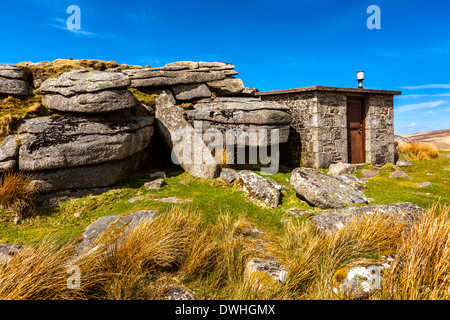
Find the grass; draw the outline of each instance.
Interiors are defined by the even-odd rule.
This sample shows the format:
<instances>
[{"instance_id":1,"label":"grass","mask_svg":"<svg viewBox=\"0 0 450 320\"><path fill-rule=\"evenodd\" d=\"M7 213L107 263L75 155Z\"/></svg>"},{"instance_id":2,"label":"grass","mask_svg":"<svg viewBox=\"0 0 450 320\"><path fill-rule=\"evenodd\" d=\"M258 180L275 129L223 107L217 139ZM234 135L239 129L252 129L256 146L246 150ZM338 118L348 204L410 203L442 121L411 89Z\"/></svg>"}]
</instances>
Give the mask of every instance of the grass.
<instances>
[{"instance_id":1,"label":"grass","mask_svg":"<svg viewBox=\"0 0 450 320\"><path fill-rule=\"evenodd\" d=\"M33 118L39 116L44 116L49 114L49 110L41 104L42 95L34 94L33 96L21 98L17 98L9 96L2 98L0 96L0 142L10 134L13 133L14 128L22 119Z\"/></svg>"},{"instance_id":2,"label":"grass","mask_svg":"<svg viewBox=\"0 0 450 320\"><path fill-rule=\"evenodd\" d=\"M137 100L143 104L154 109L155 108L157 95L155 94L148 94L138 90L139 89L132 88L127 89L133 94L136 99Z\"/></svg>"},{"instance_id":3,"label":"grass","mask_svg":"<svg viewBox=\"0 0 450 320\"><path fill-rule=\"evenodd\" d=\"M15 217L15 223L19 222L19 221L34 212L34 203L36 199L38 190L37 187L31 184L31 176L25 174L21 172L8 171L0 176L0 207L3 207Z\"/></svg>"},{"instance_id":4,"label":"grass","mask_svg":"<svg viewBox=\"0 0 450 320\"><path fill-rule=\"evenodd\" d=\"M51 62L46 61L35 64L27 64L26 62L22 62L17 65L25 67L31 71L33 78L37 78L41 77L45 78L52 77L57 77L65 72L81 69L103 71L109 68L121 67L123 69L142 68L137 66L123 65L118 63L114 61L107 61L88 59L75 60L73 59L58 59Z\"/></svg>"},{"instance_id":5,"label":"grass","mask_svg":"<svg viewBox=\"0 0 450 320\"><path fill-rule=\"evenodd\" d=\"M278 237L262 236L256 238L249 236L247 230L254 227L246 218L221 214L213 224L206 224L198 212L179 208L174 208L148 221L143 222L123 236L117 234L101 238L98 249L90 255L84 255L75 262L80 271L80 288L76 290L67 290L69 262L75 251L76 242L72 241L63 245L54 240L46 239L36 246L31 245L14 256L9 265L0 265L0 299L135 299L163 299L169 284L177 284L189 289L199 299L340 299L349 297L338 296L332 291L335 272L352 262L390 252L396 253L392 267L383 273L383 288L371 293L370 299L448 299L450 295L449 285L450 275L450 207L435 205L410 226L392 222L392 218L381 215L370 215L353 219L343 228L331 235L320 232L309 224L295 221L286 224ZM246 273L246 266L250 259L264 255L273 256L282 261L289 273L286 280L282 283L260 279ZM257 245L263 244L265 254Z\"/></svg>"},{"instance_id":6,"label":"grass","mask_svg":"<svg viewBox=\"0 0 450 320\"><path fill-rule=\"evenodd\" d=\"M46 290L37 290L27 295L22 287L17 294L0 286L0 297L32 299L40 298L59 299L163 299L168 284L178 284L189 289L200 299L342 299L331 291L336 272L351 263L363 259L376 259L386 253L397 252L393 269L383 275L387 284L383 289L372 294L370 299L448 299L449 249L449 235L450 176L444 168L449 167L450 159L441 155L431 160L413 160L404 154L400 155L414 164L402 169L415 180L389 178L389 174L398 168L390 164L383 166L379 175L367 181L366 196L373 198L375 203L385 204L408 201L431 210L410 229L385 218L371 217L352 221L348 226L331 235L323 234L307 222L307 216L297 218L283 213L289 208L313 209L313 214L321 211L299 200L293 188L283 192L282 203L278 208L267 208L251 202L244 193L221 179L210 180L193 177L180 171L169 171L166 179L167 185L159 190L147 190L143 184L151 180L145 172L138 173L107 192L64 202L44 214L28 218L16 226L9 212L0 210L0 243L28 244L32 250L26 252L30 260L36 252L43 252L62 261L70 257L85 228L97 218L105 215L126 214L146 209L158 209L157 219L152 219L152 224L140 226L117 245L117 238L106 238L103 248L115 248L112 255L94 255L91 260L81 261L85 287L76 294L62 288L47 296ZM245 276L245 267L250 258L271 255L285 265L289 272L286 283L277 283ZM192 202L174 204L141 200L131 203L127 200L137 196L192 198ZM11 274L12 268L1 270L13 284L26 274L19 268L25 268L31 260L16 266L18 275ZM54 274L67 279L67 275L55 261L38 259L38 266L48 262ZM282 171L270 177L289 188L290 172ZM255 227L264 233L257 238L249 237L248 230ZM415 183L429 180L433 185L421 189ZM45 278L45 274L27 268L29 274ZM65 282L57 280L54 285L65 286ZM38 280L43 288L51 285ZM74 212L81 212L81 217L75 217Z\"/></svg>"},{"instance_id":7,"label":"grass","mask_svg":"<svg viewBox=\"0 0 450 320\"><path fill-rule=\"evenodd\" d=\"M407 143L399 143L398 147L400 151L415 160L429 160L435 158L437 158L439 154L439 150L433 145L424 143L414 142L409 142Z\"/></svg>"}]
</instances>

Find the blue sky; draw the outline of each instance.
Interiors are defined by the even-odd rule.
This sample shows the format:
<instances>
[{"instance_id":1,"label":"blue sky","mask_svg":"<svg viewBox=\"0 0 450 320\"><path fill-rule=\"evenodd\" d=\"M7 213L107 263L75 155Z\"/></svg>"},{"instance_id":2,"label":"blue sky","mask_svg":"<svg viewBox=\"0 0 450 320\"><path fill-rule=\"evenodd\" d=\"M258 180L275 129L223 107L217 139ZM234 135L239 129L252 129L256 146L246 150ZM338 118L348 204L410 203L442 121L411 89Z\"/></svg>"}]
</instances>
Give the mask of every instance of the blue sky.
<instances>
[{"instance_id":1,"label":"blue sky","mask_svg":"<svg viewBox=\"0 0 450 320\"><path fill-rule=\"evenodd\" d=\"M0 63L17 63L23 61L51 61L58 58L89 58L115 61L129 64L159 66L178 60L221 61L233 63L246 85L263 91L315 85L356 87L356 71L365 70L364 88L401 90L403 95L395 98L395 134L404 134L450 128L450 1L386 0L333 1L329 0L227 1L149 1L129 0L125 1L63 0L2 1L0 13L0 37L2 44L0 52ZM70 5L78 5L81 10L81 30L68 30L66 22L70 15L66 11ZM369 30L365 24L370 15L365 12L371 4L381 8L381 29Z\"/></svg>"}]
</instances>

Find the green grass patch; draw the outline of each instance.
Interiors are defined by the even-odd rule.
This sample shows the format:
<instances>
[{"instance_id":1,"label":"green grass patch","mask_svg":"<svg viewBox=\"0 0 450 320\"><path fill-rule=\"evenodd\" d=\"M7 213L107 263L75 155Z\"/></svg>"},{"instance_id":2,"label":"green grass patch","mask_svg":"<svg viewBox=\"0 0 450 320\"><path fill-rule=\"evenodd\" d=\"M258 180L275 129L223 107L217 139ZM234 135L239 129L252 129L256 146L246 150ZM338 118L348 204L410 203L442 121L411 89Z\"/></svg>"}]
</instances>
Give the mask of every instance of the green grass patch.
<instances>
[{"instance_id":1,"label":"green grass patch","mask_svg":"<svg viewBox=\"0 0 450 320\"><path fill-rule=\"evenodd\" d=\"M0 242L17 243L37 243L46 236L50 234L66 242L81 235L86 227L100 216L130 213L141 210L157 210L164 213L175 206L195 210L201 214L206 223L214 224L220 214L226 213L234 218L243 216L263 230L274 235L279 235L283 229L282 219L306 221L308 216L297 218L284 212L292 207L302 210L314 209L317 214L320 210L299 199L289 183L290 173L285 171L269 176L290 190L282 190L282 203L276 208L270 208L255 203L249 199L245 193L234 186L220 179L210 180L193 177L181 171L170 171L166 179L167 185L159 190L147 190L143 183L154 180L145 173L135 174L121 184L103 194L88 196L62 203L45 214L26 219L20 225L14 225L13 220L9 213L0 210ZM436 201L446 205L450 205L450 173L443 168L450 166L450 158L440 156L435 159L423 161L413 161L413 166L401 169L415 180L388 177L394 168L390 165L383 167L379 175L367 181L367 188L363 191L366 196L374 199L374 204L389 204L407 201L426 208ZM127 200L140 195L145 195L152 198L176 197L182 199L191 199L193 201L177 204L140 200L131 203ZM433 185L420 189L416 183L428 181ZM73 215L78 212L82 212L80 218ZM358 169L358 176L362 169Z\"/></svg>"}]
</instances>

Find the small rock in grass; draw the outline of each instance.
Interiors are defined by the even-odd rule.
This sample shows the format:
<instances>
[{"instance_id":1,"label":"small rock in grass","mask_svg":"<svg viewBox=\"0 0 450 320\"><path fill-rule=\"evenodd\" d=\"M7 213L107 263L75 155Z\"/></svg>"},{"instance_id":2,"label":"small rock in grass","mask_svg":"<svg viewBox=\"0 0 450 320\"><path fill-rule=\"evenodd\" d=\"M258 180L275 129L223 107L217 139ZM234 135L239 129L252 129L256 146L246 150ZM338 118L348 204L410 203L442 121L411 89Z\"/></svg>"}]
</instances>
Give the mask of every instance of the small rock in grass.
<instances>
[{"instance_id":1,"label":"small rock in grass","mask_svg":"<svg viewBox=\"0 0 450 320\"><path fill-rule=\"evenodd\" d=\"M275 281L281 283L285 281L287 277L288 273L282 264L272 259L265 260L254 258L247 263L245 270L245 274L249 277L252 275L256 275L257 279L266 276L268 276Z\"/></svg>"},{"instance_id":2,"label":"small rock in grass","mask_svg":"<svg viewBox=\"0 0 450 320\"><path fill-rule=\"evenodd\" d=\"M156 190L160 189L166 185L167 184L163 178L160 178L153 181L147 182L143 185L149 190Z\"/></svg>"},{"instance_id":3,"label":"small rock in grass","mask_svg":"<svg viewBox=\"0 0 450 320\"><path fill-rule=\"evenodd\" d=\"M311 209L306 210L302 210L297 208L293 208L286 210L285 213L293 215L297 217L299 217L305 214L307 214L313 212L313 210Z\"/></svg>"},{"instance_id":4,"label":"small rock in grass","mask_svg":"<svg viewBox=\"0 0 450 320\"><path fill-rule=\"evenodd\" d=\"M417 185L421 188L427 187L428 186L433 184L430 182L420 182L422 183L417 183Z\"/></svg>"},{"instance_id":5,"label":"small rock in grass","mask_svg":"<svg viewBox=\"0 0 450 320\"><path fill-rule=\"evenodd\" d=\"M184 300L195 300L195 296L185 289L177 285L168 285L169 289L166 294L165 298L167 298L164 300L179 300L177 301Z\"/></svg>"},{"instance_id":6,"label":"small rock in grass","mask_svg":"<svg viewBox=\"0 0 450 320\"><path fill-rule=\"evenodd\" d=\"M375 168L376 169L363 169L362 172L362 178L364 179L368 179L372 178L376 176L381 172L380 170Z\"/></svg>"},{"instance_id":7,"label":"small rock in grass","mask_svg":"<svg viewBox=\"0 0 450 320\"><path fill-rule=\"evenodd\" d=\"M404 172L401 170L397 170L393 172L388 176L391 178L404 178L412 180L414 180Z\"/></svg>"},{"instance_id":8,"label":"small rock in grass","mask_svg":"<svg viewBox=\"0 0 450 320\"><path fill-rule=\"evenodd\" d=\"M141 196L134 197L128 200L129 203L133 203L144 198L146 196L144 195L139 195Z\"/></svg>"},{"instance_id":9,"label":"small rock in grass","mask_svg":"<svg viewBox=\"0 0 450 320\"><path fill-rule=\"evenodd\" d=\"M330 164L328 174L329 175L336 177L337 177L343 174L352 173L356 173L356 166L355 166L351 164L339 162L339 163Z\"/></svg>"},{"instance_id":10,"label":"small rock in grass","mask_svg":"<svg viewBox=\"0 0 450 320\"><path fill-rule=\"evenodd\" d=\"M181 203L194 201L191 199L181 199L174 197L169 197L167 198L150 198L145 200L148 201L155 201L169 203Z\"/></svg>"},{"instance_id":11,"label":"small rock in grass","mask_svg":"<svg viewBox=\"0 0 450 320\"><path fill-rule=\"evenodd\" d=\"M412 166L412 163L409 161L407 161L403 159L399 159L396 164L399 167L407 167Z\"/></svg>"}]
</instances>

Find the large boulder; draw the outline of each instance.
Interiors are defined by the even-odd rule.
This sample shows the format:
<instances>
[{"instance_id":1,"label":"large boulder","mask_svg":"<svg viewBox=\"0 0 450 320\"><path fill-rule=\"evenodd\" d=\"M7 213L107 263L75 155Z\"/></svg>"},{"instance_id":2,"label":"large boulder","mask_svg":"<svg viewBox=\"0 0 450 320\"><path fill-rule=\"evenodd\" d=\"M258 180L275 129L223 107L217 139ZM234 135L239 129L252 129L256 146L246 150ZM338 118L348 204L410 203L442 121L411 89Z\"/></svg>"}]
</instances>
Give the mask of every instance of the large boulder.
<instances>
[{"instance_id":1,"label":"large boulder","mask_svg":"<svg viewBox=\"0 0 450 320\"><path fill-rule=\"evenodd\" d=\"M69 97L57 94L48 94L43 96L42 103L46 106L53 110L67 112L88 113L95 114L111 112L128 109L136 105L137 102L132 93L126 90L106 90L95 93L90 93L80 94Z\"/></svg>"},{"instance_id":2,"label":"large boulder","mask_svg":"<svg viewBox=\"0 0 450 320\"><path fill-rule=\"evenodd\" d=\"M248 95L250 96L259 90L252 88L248 88L244 86L242 79L228 77L228 78L221 80L212 81L207 83L210 88L216 93L222 96L231 96Z\"/></svg>"},{"instance_id":3,"label":"large boulder","mask_svg":"<svg viewBox=\"0 0 450 320\"><path fill-rule=\"evenodd\" d=\"M191 175L203 178L213 179L219 176L220 172L220 167L208 148L203 141L202 138L186 120L181 107L174 105L174 98L164 93L158 97L156 104L156 110L155 114L157 127L163 139L172 151L172 154L184 170Z\"/></svg>"},{"instance_id":4,"label":"large boulder","mask_svg":"<svg viewBox=\"0 0 450 320\"><path fill-rule=\"evenodd\" d=\"M384 205L372 205L340 208L324 211L311 217L309 221L319 229L323 231L331 233L339 229L344 228L345 224L355 217L361 217L367 215L373 215L375 214L394 217L400 221L407 223L410 223L416 219L422 214L423 210L422 208L408 202L403 203Z\"/></svg>"},{"instance_id":5,"label":"large boulder","mask_svg":"<svg viewBox=\"0 0 450 320\"><path fill-rule=\"evenodd\" d=\"M116 161L111 161L101 164L64 168L52 170L36 171L31 172L33 178L32 183L37 186L40 193L53 193L59 191L67 190L88 189L104 187L108 187L116 184L128 176L133 172L139 169L145 162L146 156L144 152L141 152L124 159Z\"/></svg>"},{"instance_id":6,"label":"large boulder","mask_svg":"<svg viewBox=\"0 0 450 320\"><path fill-rule=\"evenodd\" d=\"M27 81L29 76L29 72L25 69L21 67L13 65L0 65L0 94L9 95L13 95L22 96L31 94L32 90Z\"/></svg>"},{"instance_id":7,"label":"large boulder","mask_svg":"<svg viewBox=\"0 0 450 320\"><path fill-rule=\"evenodd\" d=\"M207 98L211 97L212 94L210 90L206 84L202 83L198 84L190 84L174 86L172 87L172 91L173 91L177 100L185 101L200 98Z\"/></svg>"},{"instance_id":8,"label":"large boulder","mask_svg":"<svg viewBox=\"0 0 450 320\"><path fill-rule=\"evenodd\" d=\"M51 78L46 80L40 87L40 91L45 94L59 94L70 97L79 94L89 93L114 89L125 89L130 86L130 81L129 77L121 73L81 70L75 70L73 71L65 72L57 78Z\"/></svg>"},{"instance_id":9,"label":"large boulder","mask_svg":"<svg viewBox=\"0 0 450 320\"><path fill-rule=\"evenodd\" d=\"M368 200L363 193L352 186L334 177L329 176L313 169L307 168L297 168L292 172L290 182L295 191L303 198L308 201L311 205L319 207L323 209L349 206L357 204L361 204L368 203Z\"/></svg>"},{"instance_id":10,"label":"large boulder","mask_svg":"<svg viewBox=\"0 0 450 320\"><path fill-rule=\"evenodd\" d=\"M235 181L236 186L240 189L247 193L250 199L262 202L271 207L276 207L279 205L281 196L280 190L272 183L263 177L256 174L248 170L244 170L239 172Z\"/></svg>"},{"instance_id":11,"label":"large boulder","mask_svg":"<svg viewBox=\"0 0 450 320\"><path fill-rule=\"evenodd\" d=\"M74 167L103 163L111 161L124 159L143 150L149 146L154 130L154 117L134 117L128 114L122 114L109 117L88 118L72 115L57 115L26 120L17 130L30 134L27 138L22 140L22 145L19 151L19 169L32 171Z\"/></svg>"}]
</instances>

